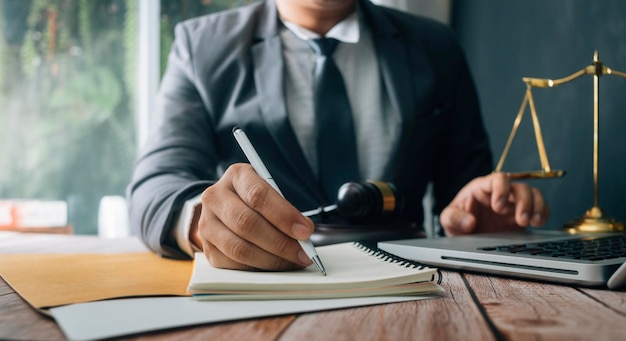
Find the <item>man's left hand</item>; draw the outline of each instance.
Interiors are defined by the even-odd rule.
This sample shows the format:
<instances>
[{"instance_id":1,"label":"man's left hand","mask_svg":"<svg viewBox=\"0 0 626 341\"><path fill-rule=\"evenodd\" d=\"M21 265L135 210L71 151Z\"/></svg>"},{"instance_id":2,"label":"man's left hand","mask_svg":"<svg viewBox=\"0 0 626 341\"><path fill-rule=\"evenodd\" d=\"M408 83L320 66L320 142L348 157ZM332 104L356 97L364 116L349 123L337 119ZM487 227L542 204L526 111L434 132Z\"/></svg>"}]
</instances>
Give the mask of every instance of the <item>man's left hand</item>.
<instances>
[{"instance_id":1,"label":"man's left hand","mask_svg":"<svg viewBox=\"0 0 626 341\"><path fill-rule=\"evenodd\" d=\"M493 173L488 175L474 179L462 188L453 200L442 212L440 216L440 222L446 234L451 236L464 234L507 231L524 228L529 225L536 226L544 225L549 215L549 210L543 196L539 190L524 183L512 182L509 176L504 173Z\"/></svg>"}]
</instances>

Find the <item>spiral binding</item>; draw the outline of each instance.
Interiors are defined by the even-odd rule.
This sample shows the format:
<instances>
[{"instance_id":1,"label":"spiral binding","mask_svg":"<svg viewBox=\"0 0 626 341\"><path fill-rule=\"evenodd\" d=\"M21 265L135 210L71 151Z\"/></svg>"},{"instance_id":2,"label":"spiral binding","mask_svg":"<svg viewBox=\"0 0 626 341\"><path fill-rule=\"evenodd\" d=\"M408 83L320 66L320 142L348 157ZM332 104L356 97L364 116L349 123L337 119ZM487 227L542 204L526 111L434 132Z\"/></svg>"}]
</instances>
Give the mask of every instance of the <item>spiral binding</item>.
<instances>
[{"instance_id":1,"label":"spiral binding","mask_svg":"<svg viewBox=\"0 0 626 341\"><path fill-rule=\"evenodd\" d=\"M353 242L353 245L359 249L383 261L397 264L397 265L409 268L419 269L420 270L430 268L426 265L412 260L406 259L385 251L380 249L373 244L364 242ZM437 284L441 284L442 280L442 275L441 271L437 268ZM435 280L434 275L431 281Z\"/></svg>"}]
</instances>

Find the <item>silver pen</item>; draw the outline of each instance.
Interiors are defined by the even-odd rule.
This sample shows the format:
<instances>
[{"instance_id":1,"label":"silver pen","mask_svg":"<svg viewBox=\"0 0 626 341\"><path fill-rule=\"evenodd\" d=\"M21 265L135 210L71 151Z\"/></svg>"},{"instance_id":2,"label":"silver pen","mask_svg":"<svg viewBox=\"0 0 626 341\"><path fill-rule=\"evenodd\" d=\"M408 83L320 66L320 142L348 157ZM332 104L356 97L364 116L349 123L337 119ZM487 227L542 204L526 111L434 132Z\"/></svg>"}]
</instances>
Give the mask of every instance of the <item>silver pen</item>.
<instances>
[{"instance_id":1,"label":"silver pen","mask_svg":"<svg viewBox=\"0 0 626 341\"><path fill-rule=\"evenodd\" d=\"M244 131L238 127L233 127L233 133L234 137L257 174L270 184L270 186L280 194L284 199L284 196L253 146ZM326 275L326 271L313 245L310 240L297 240L307 255L325 277Z\"/></svg>"}]
</instances>

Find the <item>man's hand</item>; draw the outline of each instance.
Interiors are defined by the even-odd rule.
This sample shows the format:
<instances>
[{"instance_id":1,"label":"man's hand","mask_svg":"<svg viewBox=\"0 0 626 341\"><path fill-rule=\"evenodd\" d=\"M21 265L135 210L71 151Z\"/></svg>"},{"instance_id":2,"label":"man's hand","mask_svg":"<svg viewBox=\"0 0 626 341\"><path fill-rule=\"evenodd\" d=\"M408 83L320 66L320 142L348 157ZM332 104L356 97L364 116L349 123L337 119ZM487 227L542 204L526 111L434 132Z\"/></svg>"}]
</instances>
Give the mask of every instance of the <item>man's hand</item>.
<instances>
[{"instance_id":1,"label":"man's hand","mask_svg":"<svg viewBox=\"0 0 626 341\"><path fill-rule=\"evenodd\" d=\"M447 235L458 235L479 232L497 232L523 228L529 225L540 226L545 223L549 215L549 210L541 192L537 189L523 183L513 183L505 173L492 173L492 174L474 179L462 188L451 203L443 210L440 216L440 222Z\"/></svg>"},{"instance_id":2,"label":"man's hand","mask_svg":"<svg viewBox=\"0 0 626 341\"><path fill-rule=\"evenodd\" d=\"M197 224L192 225L190 236L193 243L202 249L208 261L215 267L246 270L288 270L304 268L312 263L296 240L308 239L314 228L313 222L304 216L257 174L249 164L235 164L229 167L222 178L203 192L201 211Z\"/></svg>"}]
</instances>

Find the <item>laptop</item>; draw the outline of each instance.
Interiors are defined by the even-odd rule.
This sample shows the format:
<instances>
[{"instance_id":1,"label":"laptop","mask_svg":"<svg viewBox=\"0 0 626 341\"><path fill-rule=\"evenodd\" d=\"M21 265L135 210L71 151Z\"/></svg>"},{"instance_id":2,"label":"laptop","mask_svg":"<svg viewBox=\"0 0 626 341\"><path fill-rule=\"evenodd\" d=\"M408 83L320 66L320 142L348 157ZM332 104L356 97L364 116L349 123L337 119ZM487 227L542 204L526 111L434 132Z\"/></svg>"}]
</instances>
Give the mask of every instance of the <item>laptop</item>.
<instances>
[{"instance_id":1,"label":"laptop","mask_svg":"<svg viewBox=\"0 0 626 341\"><path fill-rule=\"evenodd\" d=\"M626 282L626 259L626 233L583 233L573 235L563 231L533 228L521 231L486 234L479 234L433 239L410 239L379 242L378 248L401 257L441 268L454 269L575 285L592 287L597 286L607 286L612 289L622 288Z\"/></svg>"}]
</instances>

